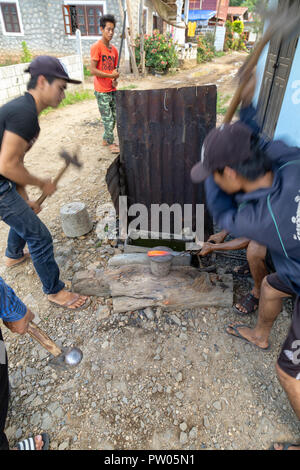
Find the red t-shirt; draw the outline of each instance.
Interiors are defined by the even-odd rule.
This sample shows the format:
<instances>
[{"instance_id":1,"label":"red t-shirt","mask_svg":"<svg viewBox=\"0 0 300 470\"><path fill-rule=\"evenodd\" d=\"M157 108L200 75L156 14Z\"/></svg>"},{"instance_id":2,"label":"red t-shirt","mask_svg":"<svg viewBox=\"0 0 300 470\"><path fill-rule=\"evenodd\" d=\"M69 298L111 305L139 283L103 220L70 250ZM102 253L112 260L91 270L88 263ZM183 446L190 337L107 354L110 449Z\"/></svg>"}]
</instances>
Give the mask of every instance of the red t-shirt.
<instances>
[{"instance_id":1,"label":"red t-shirt","mask_svg":"<svg viewBox=\"0 0 300 470\"><path fill-rule=\"evenodd\" d=\"M101 40L100 40L91 46L91 59L98 62L97 69L103 72L108 73L112 72L117 67L118 57L118 52L116 48L112 45L108 49ZM94 85L95 91L102 92L109 92L117 90L112 85L112 79L108 78L103 78L95 76L94 79Z\"/></svg>"}]
</instances>

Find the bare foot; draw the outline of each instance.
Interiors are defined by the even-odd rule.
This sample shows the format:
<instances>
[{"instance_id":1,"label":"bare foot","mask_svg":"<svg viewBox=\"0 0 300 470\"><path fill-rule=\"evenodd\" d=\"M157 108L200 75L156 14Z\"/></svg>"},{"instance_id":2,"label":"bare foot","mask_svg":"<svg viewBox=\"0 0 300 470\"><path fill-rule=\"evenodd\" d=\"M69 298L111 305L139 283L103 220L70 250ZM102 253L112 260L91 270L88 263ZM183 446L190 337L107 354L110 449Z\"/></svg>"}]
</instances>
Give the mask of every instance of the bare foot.
<instances>
[{"instance_id":1,"label":"bare foot","mask_svg":"<svg viewBox=\"0 0 300 470\"><path fill-rule=\"evenodd\" d=\"M5 257L5 263L6 267L10 268L11 267L21 264L31 258L29 253L25 253L23 257L17 259L13 259L11 258Z\"/></svg>"},{"instance_id":2,"label":"bare foot","mask_svg":"<svg viewBox=\"0 0 300 470\"><path fill-rule=\"evenodd\" d=\"M274 449L277 450L284 450L284 446L285 448L284 444L278 443L274 443ZM286 449L285 450L300 450L300 446L292 445L292 444Z\"/></svg>"},{"instance_id":3,"label":"bare foot","mask_svg":"<svg viewBox=\"0 0 300 470\"><path fill-rule=\"evenodd\" d=\"M114 154L116 154L120 152L120 150L119 146L115 144L113 144L109 145L109 147L110 151Z\"/></svg>"},{"instance_id":4,"label":"bare foot","mask_svg":"<svg viewBox=\"0 0 300 470\"><path fill-rule=\"evenodd\" d=\"M55 303L60 306L67 307L72 310L72 309L76 309L82 307L85 303L88 298L87 296L83 296L78 294L67 291L64 289L55 294L49 294L48 296L48 300Z\"/></svg>"},{"instance_id":5,"label":"bare foot","mask_svg":"<svg viewBox=\"0 0 300 470\"><path fill-rule=\"evenodd\" d=\"M248 327L242 326L238 323L231 323L226 329L227 333L233 336L238 337L240 337L235 333L234 328L235 328L243 338L245 338L250 342L262 349L268 348L269 345L267 339L263 338L257 336L255 330Z\"/></svg>"}]
</instances>

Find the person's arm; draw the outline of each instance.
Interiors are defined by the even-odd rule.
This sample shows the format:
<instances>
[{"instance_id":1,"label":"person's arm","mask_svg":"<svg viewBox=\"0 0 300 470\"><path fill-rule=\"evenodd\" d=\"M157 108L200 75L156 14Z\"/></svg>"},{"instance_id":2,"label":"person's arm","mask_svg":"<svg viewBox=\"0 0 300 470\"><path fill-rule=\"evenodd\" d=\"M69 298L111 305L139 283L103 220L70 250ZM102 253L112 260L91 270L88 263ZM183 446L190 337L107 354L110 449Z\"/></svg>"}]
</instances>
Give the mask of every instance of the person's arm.
<instances>
[{"instance_id":1,"label":"person's arm","mask_svg":"<svg viewBox=\"0 0 300 470\"><path fill-rule=\"evenodd\" d=\"M27 185L38 186L45 194L50 195L54 193L56 189L56 185L49 180L45 180L36 177L29 173L24 164L24 155L28 148L28 142L18 135L10 131L5 130L2 141L0 156L0 174L6 178L16 183L20 191Z\"/></svg>"},{"instance_id":2,"label":"person's arm","mask_svg":"<svg viewBox=\"0 0 300 470\"><path fill-rule=\"evenodd\" d=\"M34 318L34 314L26 306L17 296L14 291L10 286L6 284L2 278L0 278L0 318L2 318L3 322L12 332L22 334L26 333L28 326L29 322Z\"/></svg>"},{"instance_id":3,"label":"person's arm","mask_svg":"<svg viewBox=\"0 0 300 470\"><path fill-rule=\"evenodd\" d=\"M30 321L34 320L34 315L31 311L30 309L27 309L25 316L19 320L13 322L7 321L3 321L3 322L8 329L10 329L11 332L20 334L21 335L25 334L28 330L28 326Z\"/></svg>"},{"instance_id":4,"label":"person's arm","mask_svg":"<svg viewBox=\"0 0 300 470\"><path fill-rule=\"evenodd\" d=\"M105 78L116 79L119 77L119 73L116 69L109 73L101 71L98 68L97 70L98 61L96 60L91 59L90 71L92 75L97 76L95 77Z\"/></svg>"},{"instance_id":5,"label":"person's arm","mask_svg":"<svg viewBox=\"0 0 300 470\"><path fill-rule=\"evenodd\" d=\"M211 253L215 251L233 251L243 249L247 247L249 243L249 239L242 237L241 238L237 238L223 243L215 243L205 242L199 254L201 256L206 256Z\"/></svg>"}]
</instances>

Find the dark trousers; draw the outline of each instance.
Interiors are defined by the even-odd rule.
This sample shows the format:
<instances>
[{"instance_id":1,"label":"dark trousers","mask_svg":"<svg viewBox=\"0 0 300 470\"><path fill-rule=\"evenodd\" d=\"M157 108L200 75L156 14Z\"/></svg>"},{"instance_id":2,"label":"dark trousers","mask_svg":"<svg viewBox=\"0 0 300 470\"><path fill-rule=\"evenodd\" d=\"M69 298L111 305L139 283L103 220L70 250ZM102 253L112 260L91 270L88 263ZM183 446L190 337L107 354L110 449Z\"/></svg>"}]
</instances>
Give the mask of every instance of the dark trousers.
<instances>
[{"instance_id":1,"label":"dark trousers","mask_svg":"<svg viewBox=\"0 0 300 470\"><path fill-rule=\"evenodd\" d=\"M47 228L16 190L16 184L7 180L0 180L0 217L10 228L7 245L6 256L13 259L18 259L23 257L23 249L27 241L27 243L32 260L43 286L43 290L45 294L55 294L64 288L64 284L59 278L59 269L54 257L52 239L51 235Z\"/></svg>"},{"instance_id":2,"label":"dark trousers","mask_svg":"<svg viewBox=\"0 0 300 470\"><path fill-rule=\"evenodd\" d=\"M3 349L4 344L2 343L0 346L0 352L1 350L0 357L0 450L8 450L9 448L8 441L4 431L7 414L8 409L9 391L8 371L7 356L5 352L5 357L1 357L3 356L4 347ZM0 328L0 342L3 342L2 334Z\"/></svg>"}]
</instances>

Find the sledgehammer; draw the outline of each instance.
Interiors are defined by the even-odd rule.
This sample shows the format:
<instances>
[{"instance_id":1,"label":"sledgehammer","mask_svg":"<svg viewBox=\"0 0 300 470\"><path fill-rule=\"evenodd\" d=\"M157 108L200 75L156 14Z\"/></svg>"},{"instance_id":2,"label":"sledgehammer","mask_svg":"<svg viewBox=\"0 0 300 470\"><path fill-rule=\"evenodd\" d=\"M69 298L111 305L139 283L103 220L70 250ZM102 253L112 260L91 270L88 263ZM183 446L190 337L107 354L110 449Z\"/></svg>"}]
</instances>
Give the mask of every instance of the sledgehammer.
<instances>
[{"instance_id":1,"label":"sledgehammer","mask_svg":"<svg viewBox=\"0 0 300 470\"><path fill-rule=\"evenodd\" d=\"M69 166L71 164L81 169L82 165L83 164L78 161L77 153L76 153L72 156L70 153L65 150L62 150L59 155L64 159L65 163L65 165L60 171L56 177L53 181L54 184L57 184L58 182ZM36 203L40 205L42 204L47 197L47 195L43 194L37 199Z\"/></svg>"},{"instance_id":2,"label":"sledgehammer","mask_svg":"<svg viewBox=\"0 0 300 470\"><path fill-rule=\"evenodd\" d=\"M28 332L31 337L40 343L42 347L43 347L55 357L49 361L49 365L56 366L66 369L66 366L76 366L81 362L83 355L82 351L78 348L74 347L66 349L62 349L57 346L53 340L32 321L30 321L28 327Z\"/></svg>"}]
</instances>

